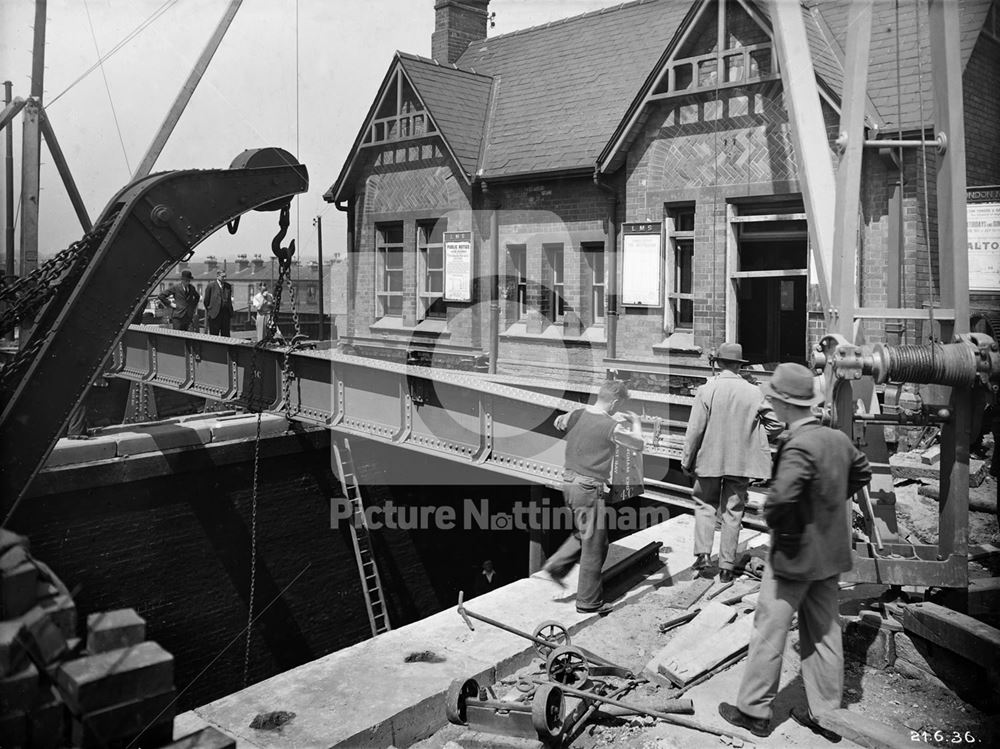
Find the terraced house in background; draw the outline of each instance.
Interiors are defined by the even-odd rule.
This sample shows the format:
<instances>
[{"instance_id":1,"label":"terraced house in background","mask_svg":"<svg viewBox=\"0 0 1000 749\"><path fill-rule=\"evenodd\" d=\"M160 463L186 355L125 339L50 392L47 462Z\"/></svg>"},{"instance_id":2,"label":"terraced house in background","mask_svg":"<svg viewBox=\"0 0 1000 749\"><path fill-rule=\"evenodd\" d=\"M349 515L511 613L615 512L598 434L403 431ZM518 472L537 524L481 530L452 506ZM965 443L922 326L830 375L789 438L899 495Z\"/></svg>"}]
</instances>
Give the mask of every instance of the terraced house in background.
<instances>
[{"instance_id":1,"label":"terraced house in background","mask_svg":"<svg viewBox=\"0 0 1000 749\"><path fill-rule=\"evenodd\" d=\"M347 213L350 268L346 340L364 354L393 358L429 356L445 367L454 356L494 356L496 371L584 377L614 361L693 362L723 340L737 340L753 363L806 360L809 347L824 330L791 131L766 4L748 0L641 0L488 39L489 0L438 0L430 58L397 51L339 176L324 196ZM857 291L861 307L931 307L939 294L934 179L937 149L868 148L864 159ZM868 139L935 138L930 56L919 3L875 3L866 113ZM969 192L1000 183L1000 90L988 83L1000 77L1000 11L992 0L960 0ZM829 136L830 157L836 161L848 2L809 0L800 4ZM1000 302L1000 280L988 257L970 255L972 311L995 310ZM922 320L901 324L869 321L869 339L902 342L922 340Z\"/></svg>"}]
</instances>

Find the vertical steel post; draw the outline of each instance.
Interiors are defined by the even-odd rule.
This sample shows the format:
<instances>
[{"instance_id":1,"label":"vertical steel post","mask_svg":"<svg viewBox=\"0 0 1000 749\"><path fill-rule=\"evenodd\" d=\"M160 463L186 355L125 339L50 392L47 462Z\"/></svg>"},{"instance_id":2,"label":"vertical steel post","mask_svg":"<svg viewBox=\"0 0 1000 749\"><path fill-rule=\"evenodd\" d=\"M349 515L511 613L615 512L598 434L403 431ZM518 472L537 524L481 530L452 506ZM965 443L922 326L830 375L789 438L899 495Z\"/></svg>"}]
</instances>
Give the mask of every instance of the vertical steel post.
<instances>
[{"instance_id":1,"label":"vertical steel post","mask_svg":"<svg viewBox=\"0 0 1000 749\"><path fill-rule=\"evenodd\" d=\"M955 310L954 323L941 321L942 342L950 342L953 335L969 332L969 312L966 195L966 160L961 55L959 42L961 29L958 4L950 0L929 0L928 30L930 41L932 76L935 95L935 129L947 135L947 149L937 157L936 183L937 193L938 251L941 305ZM969 389L954 387L951 392L952 419L942 428L939 521L939 554L946 559L950 554L965 555L968 549L969 446L971 437L972 398Z\"/></svg>"},{"instance_id":2,"label":"vertical steel post","mask_svg":"<svg viewBox=\"0 0 1000 749\"><path fill-rule=\"evenodd\" d=\"M5 272L8 277L13 276L15 271L14 202L13 193L14 187L13 144L13 127L9 122L5 128ZM4 81L6 107L12 103L12 82Z\"/></svg>"},{"instance_id":3,"label":"vertical steel post","mask_svg":"<svg viewBox=\"0 0 1000 749\"><path fill-rule=\"evenodd\" d=\"M324 284L324 268L323 255L322 232L322 216L317 216L314 220L317 230L319 277L319 291L318 302L319 324L318 339L322 341L325 337Z\"/></svg>"},{"instance_id":4,"label":"vertical steel post","mask_svg":"<svg viewBox=\"0 0 1000 749\"><path fill-rule=\"evenodd\" d=\"M43 98L46 15L46 0L36 0L35 5L31 90L30 98L25 107L23 118L20 252L20 274L25 275L37 268L40 152L40 110Z\"/></svg>"}]
</instances>

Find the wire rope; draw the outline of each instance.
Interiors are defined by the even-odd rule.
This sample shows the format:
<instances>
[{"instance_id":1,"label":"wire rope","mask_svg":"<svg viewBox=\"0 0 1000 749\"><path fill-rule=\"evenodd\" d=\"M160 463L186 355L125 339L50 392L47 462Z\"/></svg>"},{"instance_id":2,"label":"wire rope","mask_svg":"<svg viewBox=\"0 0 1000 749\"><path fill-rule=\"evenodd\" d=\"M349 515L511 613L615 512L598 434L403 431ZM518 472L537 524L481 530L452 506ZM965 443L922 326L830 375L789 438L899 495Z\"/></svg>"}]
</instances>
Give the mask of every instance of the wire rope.
<instances>
[{"instance_id":1,"label":"wire rope","mask_svg":"<svg viewBox=\"0 0 1000 749\"><path fill-rule=\"evenodd\" d=\"M923 72L920 30L922 27L920 10L923 3L917 3L916 16L918 34L917 49L918 90L921 154L923 193L922 197L923 207L923 220L925 236L928 279L929 314L930 326L929 336L933 339L934 335L933 325L934 321L935 289L935 278L933 266L929 220L926 136L924 122Z\"/></svg>"},{"instance_id":2,"label":"wire rope","mask_svg":"<svg viewBox=\"0 0 1000 749\"><path fill-rule=\"evenodd\" d=\"M105 55L92 65L50 101L48 105L49 107L78 84L92 72L113 56L164 14L169 9L179 1L177 0L165 0L165 2L144 21L124 37Z\"/></svg>"},{"instance_id":3,"label":"wire rope","mask_svg":"<svg viewBox=\"0 0 1000 749\"><path fill-rule=\"evenodd\" d=\"M89 8L88 0L84 0L84 4L95 49L98 56L98 60L112 112L118 136L129 175L133 174L129 161L117 114L106 73L103 64L100 60L101 55Z\"/></svg>"}]
</instances>

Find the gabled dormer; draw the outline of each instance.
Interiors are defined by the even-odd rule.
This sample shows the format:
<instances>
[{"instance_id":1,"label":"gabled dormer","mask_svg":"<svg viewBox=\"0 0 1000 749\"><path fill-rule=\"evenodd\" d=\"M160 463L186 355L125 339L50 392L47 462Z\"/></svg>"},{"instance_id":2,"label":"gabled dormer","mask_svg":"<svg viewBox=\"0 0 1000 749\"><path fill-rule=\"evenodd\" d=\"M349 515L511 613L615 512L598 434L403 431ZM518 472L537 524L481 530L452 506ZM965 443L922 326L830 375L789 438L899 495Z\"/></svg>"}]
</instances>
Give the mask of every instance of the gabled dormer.
<instances>
[{"instance_id":1,"label":"gabled dormer","mask_svg":"<svg viewBox=\"0 0 1000 749\"><path fill-rule=\"evenodd\" d=\"M374 160L377 166L402 166L399 158L424 160L427 144L432 153L447 154L468 185L477 168L492 84L490 77L416 56L397 52L336 182L324 196L326 200L339 201L349 192L347 188L355 171L369 152L378 152Z\"/></svg>"}]
</instances>

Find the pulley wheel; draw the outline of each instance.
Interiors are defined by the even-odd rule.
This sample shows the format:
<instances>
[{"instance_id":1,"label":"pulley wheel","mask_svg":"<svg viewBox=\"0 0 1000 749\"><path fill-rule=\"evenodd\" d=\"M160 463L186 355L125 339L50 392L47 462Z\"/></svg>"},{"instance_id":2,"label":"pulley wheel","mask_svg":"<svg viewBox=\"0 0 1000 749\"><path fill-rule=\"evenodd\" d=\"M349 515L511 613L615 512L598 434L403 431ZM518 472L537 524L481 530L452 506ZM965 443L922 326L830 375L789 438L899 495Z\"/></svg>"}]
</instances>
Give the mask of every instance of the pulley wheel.
<instances>
[{"instance_id":1,"label":"pulley wheel","mask_svg":"<svg viewBox=\"0 0 1000 749\"><path fill-rule=\"evenodd\" d=\"M571 645L571 639L567 629L560 623L556 621L545 621L537 626L534 631L533 636L547 641L553 644L547 646L537 643L534 645L536 653L543 659L547 659L554 648L561 646L567 646Z\"/></svg>"},{"instance_id":2,"label":"pulley wheel","mask_svg":"<svg viewBox=\"0 0 1000 749\"><path fill-rule=\"evenodd\" d=\"M589 676L589 663L583 652L573 646L561 646L552 651L547 660L546 671L548 678L552 681L572 687L578 688L585 684Z\"/></svg>"},{"instance_id":3,"label":"pulley wheel","mask_svg":"<svg viewBox=\"0 0 1000 749\"><path fill-rule=\"evenodd\" d=\"M446 716L451 723L461 725L467 725L466 704L467 698L478 696L479 686L476 680L471 678L466 680L457 679L452 682L449 688L446 699Z\"/></svg>"},{"instance_id":4,"label":"pulley wheel","mask_svg":"<svg viewBox=\"0 0 1000 749\"><path fill-rule=\"evenodd\" d=\"M532 702L532 722L540 740L547 744L555 743L560 739L563 728L563 706L564 700L562 690L555 684L545 684L538 687Z\"/></svg>"}]
</instances>

